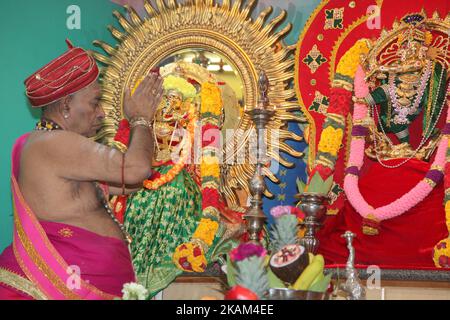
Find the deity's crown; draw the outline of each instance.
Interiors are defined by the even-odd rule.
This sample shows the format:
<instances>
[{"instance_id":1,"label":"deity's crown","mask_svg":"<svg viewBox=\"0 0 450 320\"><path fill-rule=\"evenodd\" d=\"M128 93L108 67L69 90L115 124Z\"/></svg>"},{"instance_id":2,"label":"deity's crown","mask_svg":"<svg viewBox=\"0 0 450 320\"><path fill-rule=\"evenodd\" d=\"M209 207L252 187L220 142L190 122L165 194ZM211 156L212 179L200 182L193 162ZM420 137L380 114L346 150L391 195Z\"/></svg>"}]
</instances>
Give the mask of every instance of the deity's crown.
<instances>
[{"instance_id":1,"label":"deity's crown","mask_svg":"<svg viewBox=\"0 0 450 320\"><path fill-rule=\"evenodd\" d=\"M432 35L426 28L423 23L426 18L423 14L414 13L406 16L402 18L402 23L409 25L409 28L405 30L402 34L399 35L398 40L399 44L403 45L407 43L408 47L413 42L419 42L424 44L429 45L432 39Z\"/></svg>"},{"instance_id":2,"label":"deity's crown","mask_svg":"<svg viewBox=\"0 0 450 320\"><path fill-rule=\"evenodd\" d=\"M365 61L367 65L368 70L374 71L380 66L384 66L414 62L410 60L422 61L425 59L429 59L440 62L446 68L450 68L450 13L441 18L438 12L434 12L431 18L427 16L426 12L423 10L419 13L412 13L407 15L400 19L393 22L392 29L388 30L383 29L378 40L374 43L369 52Z\"/></svg>"}]
</instances>

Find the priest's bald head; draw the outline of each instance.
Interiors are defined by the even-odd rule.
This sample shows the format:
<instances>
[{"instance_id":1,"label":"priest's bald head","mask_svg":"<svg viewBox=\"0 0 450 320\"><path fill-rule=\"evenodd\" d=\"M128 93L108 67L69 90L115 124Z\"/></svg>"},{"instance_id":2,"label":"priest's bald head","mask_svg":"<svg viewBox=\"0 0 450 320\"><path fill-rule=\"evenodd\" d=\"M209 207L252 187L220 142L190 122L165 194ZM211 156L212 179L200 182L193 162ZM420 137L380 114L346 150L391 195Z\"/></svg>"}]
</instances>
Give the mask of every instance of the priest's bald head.
<instances>
[{"instance_id":1,"label":"priest's bald head","mask_svg":"<svg viewBox=\"0 0 450 320\"><path fill-rule=\"evenodd\" d=\"M33 108L43 108L43 118L54 121L65 130L72 131L87 137L94 136L98 129L100 129L104 117L104 113L99 103L101 92L101 88L97 81L99 70L94 58L85 50L78 47L74 47L67 39L68 51L50 62L25 80L26 94Z\"/></svg>"}]
</instances>

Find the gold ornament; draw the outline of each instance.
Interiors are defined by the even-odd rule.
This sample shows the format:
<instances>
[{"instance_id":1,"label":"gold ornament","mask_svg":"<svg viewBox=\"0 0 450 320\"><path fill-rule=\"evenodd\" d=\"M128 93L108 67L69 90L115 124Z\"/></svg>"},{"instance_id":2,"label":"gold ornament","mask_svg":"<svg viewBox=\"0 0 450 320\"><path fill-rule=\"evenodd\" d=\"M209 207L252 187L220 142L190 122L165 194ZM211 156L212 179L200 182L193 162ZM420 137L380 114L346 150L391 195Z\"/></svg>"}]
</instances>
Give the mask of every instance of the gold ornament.
<instances>
[{"instance_id":1,"label":"gold ornament","mask_svg":"<svg viewBox=\"0 0 450 320\"><path fill-rule=\"evenodd\" d=\"M268 155L283 166L292 167L293 163L288 161L281 156L280 151L295 157L302 157L303 153L297 151L288 145L285 140L301 141L303 138L287 130L286 121L296 121L305 122L304 118L293 113L298 109L298 103L294 101L295 91L288 86L293 77L291 70L295 63L293 55L296 46L284 46L280 40L292 29L291 23L276 33L275 28L286 18L287 13L283 11L274 19L266 21L273 8L265 8L255 20L250 19L253 8L254 1L250 1L247 5L242 5L242 0L217 2L213 0L188 0L181 3L176 0L166 2L158 0L155 8L149 1L145 1L146 17L142 18L130 6L124 6L128 13L128 19L115 10L114 14L124 31L109 26L109 30L120 43L115 48L102 41L94 41L95 45L101 47L108 55L94 53L95 58L106 65L102 73L103 83L102 106L106 114L105 124L96 139L111 144L119 122L123 117L123 98L126 88L132 88L139 79L146 75L166 58L186 48L199 48L216 52L232 62L238 71L243 83L245 109L250 110L257 106L259 70L264 70L270 80L269 97L271 104L277 106L276 113L268 125L268 131L279 131L279 141L268 141ZM222 170L225 175L221 189L232 209L239 209L237 190L241 189L250 194L248 183L256 167L247 161L243 164L233 162L238 151L248 149L252 121L247 114L243 113L233 139L237 145L227 144L224 163L233 163ZM272 182L278 183L279 179L267 168L262 171ZM271 197L272 193L265 189L265 195Z\"/></svg>"}]
</instances>

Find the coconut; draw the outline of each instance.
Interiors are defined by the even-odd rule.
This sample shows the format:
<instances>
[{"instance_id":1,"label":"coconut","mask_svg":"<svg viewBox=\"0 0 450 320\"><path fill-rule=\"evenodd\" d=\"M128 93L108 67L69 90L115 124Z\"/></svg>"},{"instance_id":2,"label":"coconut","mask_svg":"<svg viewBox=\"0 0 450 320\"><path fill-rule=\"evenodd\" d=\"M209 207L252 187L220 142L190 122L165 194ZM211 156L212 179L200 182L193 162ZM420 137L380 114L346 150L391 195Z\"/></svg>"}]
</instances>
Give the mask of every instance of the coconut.
<instances>
[{"instance_id":1,"label":"coconut","mask_svg":"<svg viewBox=\"0 0 450 320\"><path fill-rule=\"evenodd\" d=\"M283 281L292 284L296 281L301 274L308 265L309 263L309 257L304 247L296 244L288 245L283 247L272 255L269 264L271 269L276 276Z\"/></svg>"}]
</instances>

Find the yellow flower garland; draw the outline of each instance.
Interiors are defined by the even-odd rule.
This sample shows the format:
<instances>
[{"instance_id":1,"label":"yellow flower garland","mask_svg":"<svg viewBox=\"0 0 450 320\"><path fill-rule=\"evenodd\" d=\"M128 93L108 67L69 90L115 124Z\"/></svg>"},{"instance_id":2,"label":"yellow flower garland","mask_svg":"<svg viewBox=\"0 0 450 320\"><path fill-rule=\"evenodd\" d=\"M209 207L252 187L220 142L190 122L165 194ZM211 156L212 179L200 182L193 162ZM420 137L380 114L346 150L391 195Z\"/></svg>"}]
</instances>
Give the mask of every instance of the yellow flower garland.
<instances>
[{"instance_id":1,"label":"yellow flower garland","mask_svg":"<svg viewBox=\"0 0 450 320\"><path fill-rule=\"evenodd\" d=\"M172 90L177 90L183 95L184 99L193 98L197 95L197 91L196 88L185 79L177 76L171 75L170 75L164 78L164 80L163 87L165 91Z\"/></svg>"},{"instance_id":2,"label":"yellow flower garland","mask_svg":"<svg viewBox=\"0 0 450 320\"><path fill-rule=\"evenodd\" d=\"M211 164L202 162L201 164L201 168L202 176L212 176L216 178L219 178L220 176L220 168L218 164Z\"/></svg>"},{"instance_id":3,"label":"yellow flower garland","mask_svg":"<svg viewBox=\"0 0 450 320\"><path fill-rule=\"evenodd\" d=\"M188 271L179 262L181 258L186 258L195 272L202 272L205 270L200 266L208 264L204 255L196 257L192 256L194 248L201 248L202 252L208 249L213 243L220 226L218 222L208 218L202 218L199 223L196 230L193 235L191 241L183 244L178 247L173 256L173 260L176 266L184 271ZM222 99L221 92L218 86L212 83L207 82L202 84L201 95L201 103L202 125L211 124L217 125L215 122L222 112ZM203 150L202 161L200 165L200 169L203 187L205 187L204 180L207 177L212 177L218 180L220 177L220 168L218 156L211 156L209 150ZM203 209L203 217L214 216L211 212L218 213L218 209L210 206ZM212 181L206 186L215 188L219 187L218 183ZM218 154L218 151L211 154ZM210 150L214 147L208 147Z\"/></svg>"},{"instance_id":4,"label":"yellow flower garland","mask_svg":"<svg viewBox=\"0 0 450 320\"><path fill-rule=\"evenodd\" d=\"M334 128L330 126L326 128L325 128L322 132L318 148L320 152L326 152L336 157L339 151L342 142L343 134L344 134L342 129L338 128L339 129L334 129Z\"/></svg>"},{"instance_id":5,"label":"yellow flower garland","mask_svg":"<svg viewBox=\"0 0 450 320\"><path fill-rule=\"evenodd\" d=\"M174 253L173 257L173 261L178 268L185 271L192 272L204 272L207 265L207 261L204 255L202 248L193 243L186 243L177 247ZM195 249L202 253L196 256L194 254ZM193 269L191 271L187 266L183 265L183 261Z\"/></svg>"},{"instance_id":6,"label":"yellow flower garland","mask_svg":"<svg viewBox=\"0 0 450 320\"><path fill-rule=\"evenodd\" d=\"M216 233L219 228L219 224L215 221L206 218L202 218L193 236L193 238L201 240L205 242L208 246L212 245Z\"/></svg>"},{"instance_id":7,"label":"yellow flower garland","mask_svg":"<svg viewBox=\"0 0 450 320\"><path fill-rule=\"evenodd\" d=\"M359 64L361 55L366 54L370 51L369 44L369 40L365 39L361 39L356 42L354 46L347 51L340 60L336 69L336 73L346 76L353 79L356 72L356 69Z\"/></svg>"},{"instance_id":8,"label":"yellow flower garland","mask_svg":"<svg viewBox=\"0 0 450 320\"><path fill-rule=\"evenodd\" d=\"M215 84L211 83L202 83L201 100L201 114L210 113L216 116L220 116L222 112L222 99L220 90Z\"/></svg>"},{"instance_id":9,"label":"yellow flower garland","mask_svg":"<svg viewBox=\"0 0 450 320\"><path fill-rule=\"evenodd\" d=\"M343 55L338 64L336 69L336 73L347 77L353 79L356 72L356 69L359 64L361 55L367 54L370 49L370 41L367 39L360 39ZM318 146L318 152L328 153L336 158L341 146L344 133L343 129L340 128L336 129L330 126L329 126L322 130ZM331 114L327 114L327 117L339 122L344 120Z\"/></svg>"}]
</instances>

